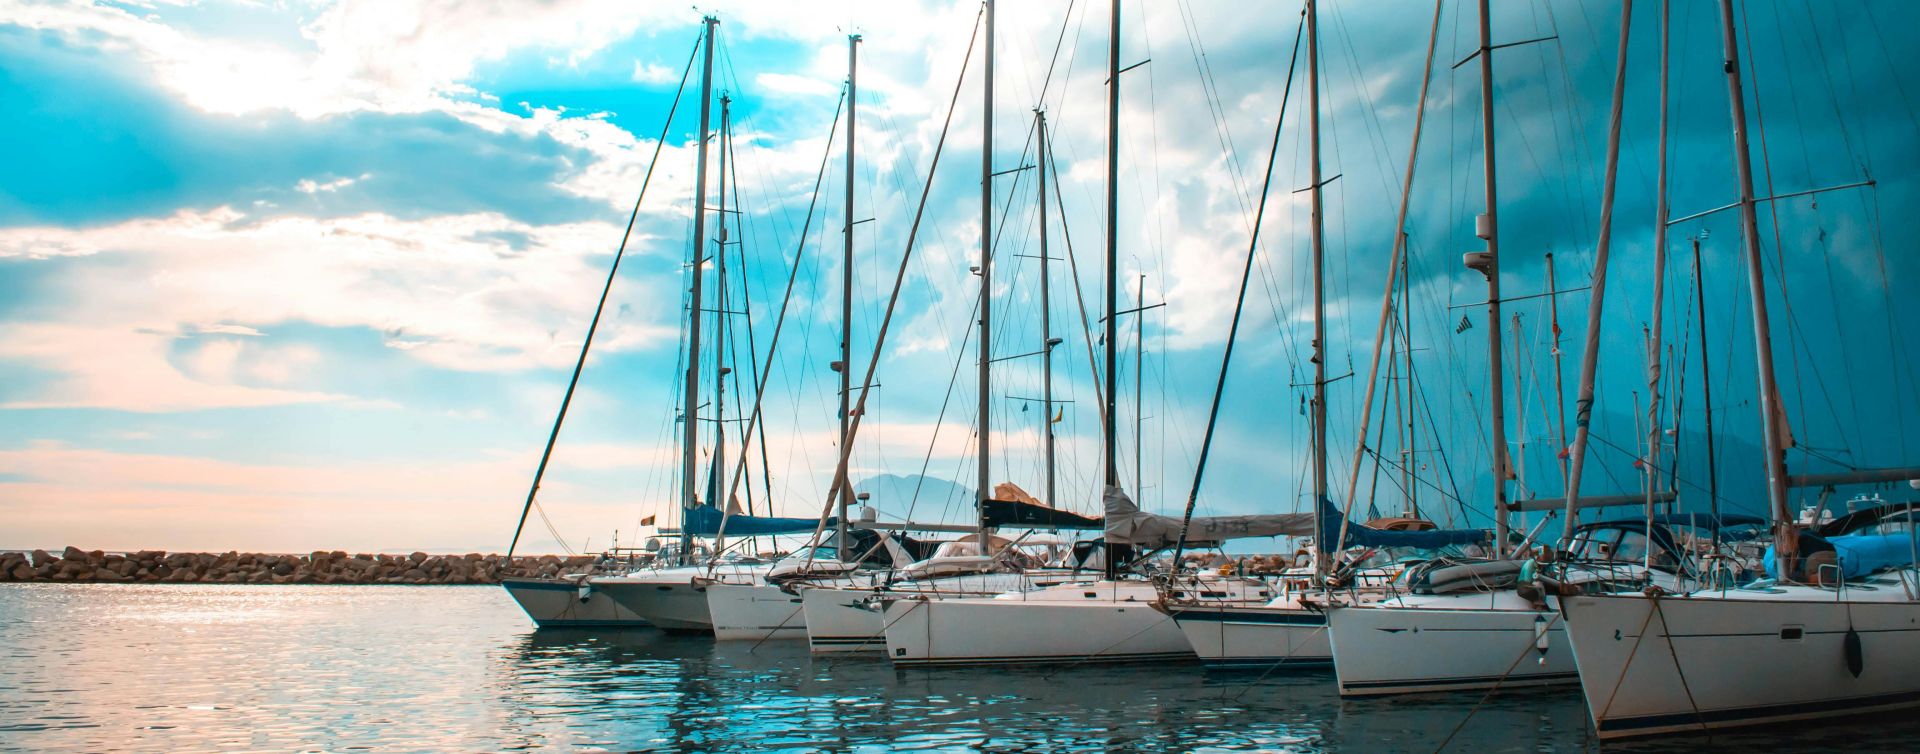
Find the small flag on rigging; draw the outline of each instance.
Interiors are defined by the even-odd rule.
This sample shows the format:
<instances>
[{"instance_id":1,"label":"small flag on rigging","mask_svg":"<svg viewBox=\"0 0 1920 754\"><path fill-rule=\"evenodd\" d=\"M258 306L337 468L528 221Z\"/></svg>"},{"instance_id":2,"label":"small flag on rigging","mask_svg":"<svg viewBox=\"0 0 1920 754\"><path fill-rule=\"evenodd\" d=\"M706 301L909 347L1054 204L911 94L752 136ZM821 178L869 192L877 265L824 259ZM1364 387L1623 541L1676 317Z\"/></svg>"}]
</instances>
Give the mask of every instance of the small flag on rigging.
<instances>
[{"instance_id":1,"label":"small flag on rigging","mask_svg":"<svg viewBox=\"0 0 1920 754\"><path fill-rule=\"evenodd\" d=\"M1468 316L1463 315L1455 330L1456 334L1462 333L1472 328L1473 326Z\"/></svg>"},{"instance_id":2,"label":"small flag on rigging","mask_svg":"<svg viewBox=\"0 0 1920 754\"><path fill-rule=\"evenodd\" d=\"M648 516L643 518L640 522L642 526L649 526L654 525L656 518L655 516Z\"/></svg>"}]
</instances>

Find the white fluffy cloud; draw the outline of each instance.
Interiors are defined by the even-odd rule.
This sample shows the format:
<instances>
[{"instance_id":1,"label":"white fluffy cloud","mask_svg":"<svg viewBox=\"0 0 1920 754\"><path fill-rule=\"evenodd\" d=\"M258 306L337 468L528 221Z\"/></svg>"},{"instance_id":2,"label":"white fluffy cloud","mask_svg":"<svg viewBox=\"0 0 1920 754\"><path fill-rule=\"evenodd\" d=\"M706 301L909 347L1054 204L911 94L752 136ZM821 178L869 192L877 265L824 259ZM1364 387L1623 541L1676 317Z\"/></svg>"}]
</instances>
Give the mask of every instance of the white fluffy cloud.
<instances>
[{"instance_id":1,"label":"white fluffy cloud","mask_svg":"<svg viewBox=\"0 0 1920 754\"><path fill-rule=\"evenodd\" d=\"M310 118L357 110L404 112L449 108L453 101L476 93L467 82L477 66L522 50L544 50L561 65L573 65L642 30L695 27L699 17L690 7L668 4L635 4L618 0L551 0L544 2L445 0L338 0L299 20L301 46L213 38L168 24L165 13L144 13L122 7L25 0L0 0L0 19L9 24L66 33L104 47L135 50L156 69L162 82L193 104L210 112L232 114L279 108ZM887 3L842 14L824 13L811 4L758 0L741 0L702 7L723 17L725 33L816 41L843 38L846 17L889 30L882 45L895 50L922 49L925 38L942 32L955 10ZM654 83L670 82L678 72L658 64L640 63L633 70L633 80Z\"/></svg>"},{"instance_id":2,"label":"white fluffy cloud","mask_svg":"<svg viewBox=\"0 0 1920 754\"><path fill-rule=\"evenodd\" d=\"M255 220L223 208L88 229L18 228L0 230L0 257L111 255L115 263L88 265L53 283L65 305L45 320L20 319L0 326L0 357L19 359L62 376L19 405L97 406L149 411L332 400L343 397L283 388L325 357L311 348L274 344L274 325L295 322L378 331L389 345L434 366L459 370L507 370L569 364L618 228L603 223L533 226L491 213L406 220L375 214L327 220L287 217ZM604 324L599 345L606 352L648 347L672 336L673 297L662 300L653 281L629 281L619 286L614 315Z\"/></svg>"},{"instance_id":3,"label":"white fluffy cloud","mask_svg":"<svg viewBox=\"0 0 1920 754\"><path fill-rule=\"evenodd\" d=\"M38 323L0 324L0 355L59 375L30 397L0 404L0 408L90 407L149 412L179 411L218 407L243 407L351 400L349 396L313 391L283 389L271 385L287 382L301 361L311 364L319 355L307 350L280 353L230 339L205 341L177 363L173 355L182 335L134 328ZM249 374L238 369L244 354Z\"/></svg>"}]
</instances>

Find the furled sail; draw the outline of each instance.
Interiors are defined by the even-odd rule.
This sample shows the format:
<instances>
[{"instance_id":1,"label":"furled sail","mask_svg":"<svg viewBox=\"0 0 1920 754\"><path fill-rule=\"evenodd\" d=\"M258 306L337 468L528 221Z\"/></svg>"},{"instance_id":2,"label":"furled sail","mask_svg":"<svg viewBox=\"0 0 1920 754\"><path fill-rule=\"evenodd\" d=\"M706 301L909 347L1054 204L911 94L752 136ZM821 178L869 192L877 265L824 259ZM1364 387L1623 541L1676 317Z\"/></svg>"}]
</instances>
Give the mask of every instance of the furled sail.
<instances>
[{"instance_id":1,"label":"furled sail","mask_svg":"<svg viewBox=\"0 0 1920 754\"><path fill-rule=\"evenodd\" d=\"M1143 512L1120 488L1109 486L1105 492L1105 540L1112 544L1128 544L1150 549L1173 545L1181 538L1182 518ZM1315 530L1315 515L1311 513L1291 513L1204 517L1193 517L1186 528L1188 544L1216 543L1239 538L1282 536L1311 536Z\"/></svg>"},{"instance_id":2,"label":"furled sail","mask_svg":"<svg viewBox=\"0 0 1920 754\"><path fill-rule=\"evenodd\" d=\"M1074 529L1097 530L1104 528L1103 521L1047 506L1013 483L1002 483L995 486L992 497L981 504L982 525L988 527L1009 527L1043 529Z\"/></svg>"},{"instance_id":3,"label":"furled sail","mask_svg":"<svg viewBox=\"0 0 1920 754\"><path fill-rule=\"evenodd\" d=\"M1193 517L1187 527L1187 543L1192 544L1211 544L1239 538L1282 536L1312 536L1320 532L1323 542L1341 542L1342 513L1323 500L1318 513L1259 514L1234 516ZM1154 548L1173 545L1181 537L1182 519L1142 512L1121 489L1108 487L1105 494L1105 530L1107 542ZM1433 549L1449 545L1484 543L1491 539L1487 530L1387 531L1350 522L1346 528L1344 542L1347 547L1401 547Z\"/></svg>"},{"instance_id":4,"label":"furled sail","mask_svg":"<svg viewBox=\"0 0 1920 754\"><path fill-rule=\"evenodd\" d=\"M717 536L725 519L725 532L729 537L805 533L810 533L820 526L819 518L790 518L744 515L736 513L729 516L708 503L686 511L683 530L694 536ZM830 518L825 525L830 528L835 525L835 520Z\"/></svg>"},{"instance_id":5,"label":"furled sail","mask_svg":"<svg viewBox=\"0 0 1920 754\"><path fill-rule=\"evenodd\" d=\"M719 536L724 521L724 534L735 537L805 533L811 533L821 526L818 518L788 518L746 515L742 512L737 499L729 499L726 512L715 506L715 501L721 497L720 485L724 474L716 459L710 467L705 497L693 508L686 509L682 529L692 536ZM825 525L830 528L835 526L836 519L830 517Z\"/></svg>"},{"instance_id":6,"label":"furled sail","mask_svg":"<svg viewBox=\"0 0 1920 754\"><path fill-rule=\"evenodd\" d=\"M1344 515L1324 498L1319 505L1323 530L1322 541L1328 543L1343 543L1345 547L1398 547L1420 549L1435 549L1451 545L1483 544L1491 541L1490 531L1482 529L1435 529L1419 531L1377 529L1356 523L1348 523L1343 534L1341 527Z\"/></svg>"},{"instance_id":7,"label":"furled sail","mask_svg":"<svg viewBox=\"0 0 1920 754\"><path fill-rule=\"evenodd\" d=\"M1855 579L1885 570L1914 565L1915 543L1910 534L1854 534L1823 537L1802 531L1799 543L1802 558L1795 568L1792 581L1830 584L1832 578ZM1770 546L1765 553L1768 575L1776 579L1780 578L1775 548Z\"/></svg>"}]
</instances>

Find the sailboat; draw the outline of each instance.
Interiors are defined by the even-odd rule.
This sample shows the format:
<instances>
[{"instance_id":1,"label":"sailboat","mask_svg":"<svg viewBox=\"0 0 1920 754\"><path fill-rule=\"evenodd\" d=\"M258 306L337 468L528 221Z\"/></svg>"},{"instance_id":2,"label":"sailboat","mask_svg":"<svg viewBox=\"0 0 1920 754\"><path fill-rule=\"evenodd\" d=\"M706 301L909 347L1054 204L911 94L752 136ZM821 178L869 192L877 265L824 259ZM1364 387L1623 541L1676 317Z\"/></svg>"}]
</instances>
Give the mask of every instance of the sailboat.
<instances>
[{"instance_id":1,"label":"sailboat","mask_svg":"<svg viewBox=\"0 0 1920 754\"><path fill-rule=\"evenodd\" d=\"M942 543L926 558L935 543L919 542L903 533L918 525L884 528L869 520L851 521L846 509L856 493L844 482L835 489L839 515L825 520L818 530L825 541L792 554L750 583L716 584L708 588L707 597L717 639L763 641L808 639L816 651L838 651L881 646L879 617L865 603L875 589L883 587L944 593L955 588L1018 588L1021 584L993 578L992 583L961 586L954 582L962 574L1005 574L1007 560L991 556L965 540ZM848 35L847 123L845 158L844 244L839 373L840 446L851 448L851 360L854 251L858 61L861 35ZM996 549L994 537L980 536L980 542L996 555L1009 554L1002 539ZM979 534L979 527L958 527L969 534ZM809 630L817 618L822 631Z\"/></svg>"},{"instance_id":2,"label":"sailboat","mask_svg":"<svg viewBox=\"0 0 1920 754\"><path fill-rule=\"evenodd\" d=\"M550 578L511 577L501 578L501 586L539 628L646 628L653 624L603 594L592 580L598 577L621 574L630 570L630 561L609 552L589 571Z\"/></svg>"},{"instance_id":3,"label":"sailboat","mask_svg":"<svg viewBox=\"0 0 1920 754\"><path fill-rule=\"evenodd\" d=\"M1788 505L1788 487L1907 481L1920 478L1920 469L1902 468L1788 476L1784 454L1791 441L1774 367L1746 113L1733 2L1721 0L1719 10L1732 126L1739 215L1754 329L1768 501L1774 532L1768 578L1743 587L1677 594L1651 589L1640 594L1577 595L1563 602L1572 650L1595 729L1602 738L1702 730L1857 714L1920 706L1920 679L1911 670L1920 666L1920 573L1913 524L1895 519L1860 534L1826 537L1801 531Z\"/></svg>"},{"instance_id":4,"label":"sailboat","mask_svg":"<svg viewBox=\"0 0 1920 754\"><path fill-rule=\"evenodd\" d=\"M719 640L762 640L805 635L797 598L768 583L768 577L776 572L786 573L812 565L821 548L809 546L764 569L756 569L741 579L694 576L690 586L703 595L688 598L688 604L703 598L715 638ZM717 245L722 271L729 238L726 198L727 161L732 137L727 99L722 97L722 127L717 136L721 147L720 205L717 215L719 231ZM818 530L813 520L793 519L771 528L787 533ZM741 521L731 531L737 536L758 534L767 528L764 522ZM713 534L722 536L734 521L730 511ZM722 474L717 457L713 475L716 480L712 497L719 497L718 479ZM847 322L842 320L842 345L847 341ZM717 432L724 432L724 422L716 423ZM849 106L848 114L851 125L853 111Z\"/></svg>"},{"instance_id":5,"label":"sailboat","mask_svg":"<svg viewBox=\"0 0 1920 754\"><path fill-rule=\"evenodd\" d=\"M1401 531L1348 523L1345 515L1328 500L1325 422L1325 339L1322 207L1319 136L1318 17L1316 3L1308 0L1302 22L1308 49L1309 123L1315 309L1313 427L1314 504L1312 513L1296 514L1299 525L1287 534L1313 537L1313 567L1283 575L1272 598L1253 605L1205 604L1191 598L1191 590L1169 590L1162 608L1172 617L1199 658L1211 666L1239 666L1324 665L1333 659L1326 631L1326 610L1336 605L1379 599L1396 571L1392 566L1374 566L1365 555L1347 560L1338 573L1332 573L1334 562L1348 548L1431 548L1483 542L1485 531L1435 531L1427 521L1404 521ZM1234 316L1188 508L1182 540L1207 539L1204 520L1191 517L1212 438L1240 320L1271 177L1271 156L1267 184L1263 189ZM1284 117L1284 106L1275 133L1276 152Z\"/></svg>"},{"instance_id":6,"label":"sailboat","mask_svg":"<svg viewBox=\"0 0 1920 754\"><path fill-rule=\"evenodd\" d=\"M655 624L612 595L620 590L616 583L628 574L685 558L691 543L683 540L682 547L648 551L614 548L595 560L591 570L549 578L503 578L502 587L540 628L644 628ZM539 490L583 372L612 287L632 233L633 223L631 217L609 272L555 420L537 466L507 554L511 559L537 502ZM644 200L695 59L690 57L632 210L636 219ZM709 63L703 79L703 97L711 93L706 88L711 76L711 29L718 22L710 18L701 31ZM697 282L698 265L692 269ZM606 589L609 580L616 585ZM692 465L690 446L688 465ZM703 128L706 111L703 103Z\"/></svg>"},{"instance_id":7,"label":"sailboat","mask_svg":"<svg viewBox=\"0 0 1920 754\"><path fill-rule=\"evenodd\" d=\"M945 599L992 596L1052 586L1087 577L1082 563L1076 563L1074 550L1058 540L1023 537L1012 539L994 533L987 542L991 554L981 554L977 536L943 542L928 556L894 569L872 573L866 578L812 579L796 588L805 613L807 639L812 653L884 652L886 646L884 604L897 599Z\"/></svg>"},{"instance_id":8,"label":"sailboat","mask_svg":"<svg viewBox=\"0 0 1920 754\"><path fill-rule=\"evenodd\" d=\"M726 336L726 255L729 242L726 203L727 158L730 151L730 99L721 96L720 209L714 214L721 219L710 258L707 233L709 156L713 97L712 87L715 35L720 20L711 16L704 19L699 142L697 151L688 327L681 468L682 518L678 546L660 567L594 580L592 584L625 609L664 630L705 633L715 630L707 592L717 585L754 583L776 566L751 557L726 557L719 547L701 557L694 538L712 538L717 545L728 531L738 537L803 533L816 530L816 520L746 515L734 511L731 487L726 486L724 379L732 371L725 364L726 347L716 347L713 368L714 451L708 471L705 500L696 494L700 455L702 323L705 316L703 270L712 259L718 279L717 341L724 343Z\"/></svg>"},{"instance_id":9,"label":"sailboat","mask_svg":"<svg viewBox=\"0 0 1920 754\"><path fill-rule=\"evenodd\" d=\"M839 515L820 519L814 540L747 583L715 583L707 588L707 600L717 640L800 640L809 637L801 592L818 583L871 584L877 572L905 566L918 558L923 543L890 532L851 529L846 506L854 494L844 483L837 492ZM846 131L841 308L840 357L834 366L839 378L839 446L850 447L851 355L855 256L854 252L858 54L861 35L848 35L848 76L845 97Z\"/></svg>"},{"instance_id":10,"label":"sailboat","mask_svg":"<svg viewBox=\"0 0 1920 754\"><path fill-rule=\"evenodd\" d=\"M982 598L1046 588L1086 579L1089 560L1103 556L1090 548L1064 548L1062 542L1033 538L1034 531L1103 531L1104 521L1054 508L1011 482L995 485L991 494L978 499L979 527L958 527L974 537L942 543L932 556L865 583L813 583L800 588L811 650L817 653L882 652L885 648L883 605L898 598L925 599ZM1055 423L1060 419L1053 396L1053 349L1064 341L1052 336L1048 208L1049 172L1052 160L1045 111L1036 108L1039 268L1041 348L1033 353L1042 359L1042 411L1046 501L1057 500ZM1025 529L1028 533L1011 540L993 533L1005 529Z\"/></svg>"},{"instance_id":11,"label":"sailboat","mask_svg":"<svg viewBox=\"0 0 1920 754\"><path fill-rule=\"evenodd\" d=\"M1082 579L989 597L936 598L900 593L885 601L882 615L888 657L898 665L941 665L1052 662L1129 662L1192 658L1193 653L1177 626L1154 605L1159 601L1158 585L1143 576L1123 576L1123 561L1143 546L1148 553L1173 545L1179 528L1177 519L1141 512L1120 488L1116 457L1117 180L1119 93L1120 2L1112 5L1109 49L1108 108L1105 359L1102 424L1104 431L1104 545L1099 555L1105 578ZM990 264L992 247L983 232L980 354L979 477L983 511L989 486L988 443ZM983 229L990 227L992 132L992 3L988 1L983 186ZM1195 592L1212 601L1259 602L1270 596L1268 585L1254 580L1218 578ZM1254 516L1221 525L1220 532L1240 531L1242 536L1272 536L1311 525L1298 516Z\"/></svg>"},{"instance_id":12,"label":"sailboat","mask_svg":"<svg viewBox=\"0 0 1920 754\"><path fill-rule=\"evenodd\" d=\"M1632 5L1623 4L1598 246L1578 404L1582 414L1572 447L1566 499L1506 503L1507 467L1500 400L1493 400L1495 515L1503 532L1511 511L1565 511L1565 528L1556 556L1532 561L1517 550L1486 561L1460 563L1444 560L1423 565L1410 573L1409 590L1368 605L1335 609L1328 618L1340 691L1345 696L1536 686L1573 682L1577 677L1558 604L1562 595L1654 587L1672 591L1689 591L1702 581L1693 547L1683 543L1682 531L1706 532L1716 544L1722 528L1753 525L1756 520L1738 516L1654 514L1653 504L1675 500L1671 490L1657 490L1657 463L1649 462L1645 494L1584 498L1578 495L1589 434L1585 413L1592 402L1611 236L1611 224ZM1477 224L1488 251L1468 256L1468 266L1487 276L1491 321L1498 322L1499 284L1497 205L1491 112L1491 43L1487 35L1487 3L1482 2L1480 51L1483 129L1488 211ZM1647 506L1644 518L1578 525L1579 509L1632 504ZM1502 395L1500 327L1489 327L1491 396ZM1656 402L1659 352L1657 334L1650 348ZM1664 247L1665 203L1662 199L1655 247ZM1665 122L1663 118L1660 196L1665 195ZM1656 281L1654 331L1658 331L1663 297ZM1655 449L1660 436L1656 405L1651 411Z\"/></svg>"},{"instance_id":13,"label":"sailboat","mask_svg":"<svg viewBox=\"0 0 1920 754\"><path fill-rule=\"evenodd\" d=\"M783 562L766 562L754 557L718 557L700 548L693 548L673 566L644 569L594 580L594 586L610 595L616 602L660 628L671 632L716 633L716 618L711 610L710 592L760 583ZM703 504L686 511L680 533L683 538L703 537L720 541L721 535L729 532L738 537L810 533L818 523L814 519L739 515ZM716 468L711 475L717 478L721 474Z\"/></svg>"},{"instance_id":14,"label":"sailboat","mask_svg":"<svg viewBox=\"0 0 1920 754\"><path fill-rule=\"evenodd\" d=\"M1350 696L1499 687L1507 688L1572 682L1576 676L1552 593L1543 593L1524 572L1534 565L1509 555L1507 481L1510 477L1505 432L1497 189L1494 133L1489 2L1480 2L1480 46L1475 54L1480 71L1483 153L1487 210L1475 223L1487 250L1467 256L1467 266L1484 274L1488 285L1489 357L1495 519L1499 535L1493 560L1470 563L1436 562L1418 570L1417 588L1368 605L1332 610L1328 627L1341 694ZM1616 560L1618 535L1599 547L1599 528L1576 529L1573 522L1587 428L1584 413L1575 442L1567 495L1568 526L1562 544L1567 550L1555 582L1568 590L1626 588L1663 576L1666 588L1679 588L1678 575ZM1609 245L1632 2L1623 4L1600 235L1589 319L1588 348L1582 367L1582 406L1590 405ZM1648 532L1627 531L1643 554L1656 546ZM1671 548L1664 554L1678 571L1692 558ZM1640 501L1635 497L1607 501L1586 500L1585 505ZM1547 501L1529 501L1528 508L1551 509Z\"/></svg>"}]
</instances>

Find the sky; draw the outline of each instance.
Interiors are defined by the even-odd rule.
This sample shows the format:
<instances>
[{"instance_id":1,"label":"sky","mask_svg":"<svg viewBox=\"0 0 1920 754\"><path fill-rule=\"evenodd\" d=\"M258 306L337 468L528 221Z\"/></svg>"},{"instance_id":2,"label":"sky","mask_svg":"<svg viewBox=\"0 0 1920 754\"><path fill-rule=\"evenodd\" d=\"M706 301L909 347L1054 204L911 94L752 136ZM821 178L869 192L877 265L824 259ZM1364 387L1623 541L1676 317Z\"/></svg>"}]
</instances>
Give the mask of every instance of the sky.
<instances>
[{"instance_id":1,"label":"sky","mask_svg":"<svg viewBox=\"0 0 1920 754\"><path fill-rule=\"evenodd\" d=\"M869 485L882 518L961 522L974 481L984 88L979 4L397 0L42 3L0 0L0 134L10 158L0 188L0 548L504 551L643 181L648 186L521 550L543 552L634 542L674 519L697 160L701 15L717 16L711 129L728 101L728 208L726 311L704 316L701 475L721 426L733 461L758 374L766 386L742 504L788 516L819 516L835 460L846 186L843 103L850 34L860 34L853 205L853 375L868 365L898 270L906 271L850 466L855 480L926 475L935 483ZM1507 435L1519 465L1514 497L1560 497L1560 414L1571 433L1602 218L1608 114L1623 18L1613 3L1537 0L1496 4L1491 66L1504 321L1487 321L1485 280L1460 264L1485 204L1478 61L1460 62L1479 45L1474 4L1442 1L1406 225L1409 279L1363 462L1353 461L1435 6L1331 1L1320 10L1320 74L1331 496L1363 517L1407 508L1450 525L1486 526L1491 512L1489 330L1503 333ZM1188 499L1248 248L1254 269L1197 508L1203 514L1295 511L1309 496L1312 299L1306 56L1293 57L1300 6L1173 1L1123 7L1117 197L1118 292L1120 315L1119 464L1123 485L1150 510L1179 513ZM1920 321L1898 293L1920 272L1920 240L1899 231L1920 161L1920 24L1907 4L1751 0L1737 6L1758 195L1763 275L1796 472L1915 464ZM991 479L1043 491L1042 319L1054 335L1058 506L1094 513L1103 458L1095 360L1104 305L1108 4L1075 0L1002 6L994 21ZM1620 153L1584 494L1637 491L1649 430L1648 342L1656 300L1663 302L1660 434L1686 510L1762 511L1753 311L1737 212L1722 211L1671 225L1665 268L1654 257L1660 151L1662 3L1639 2L1630 17ZM1669 8L1668 199L1675 219L1735 202L1733 142L1717 12L1709 2ZM1039 224L1034 112L1045 110L1057 183ZM714 326L728 327L723 421L712 422ZM1271 152L1272 180L1257 244L1248 242ZM1042 309L1042 234L1052 282ZM707 260L707 310L721 266Z\"/></svg>"}]
</instances>

